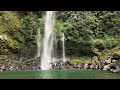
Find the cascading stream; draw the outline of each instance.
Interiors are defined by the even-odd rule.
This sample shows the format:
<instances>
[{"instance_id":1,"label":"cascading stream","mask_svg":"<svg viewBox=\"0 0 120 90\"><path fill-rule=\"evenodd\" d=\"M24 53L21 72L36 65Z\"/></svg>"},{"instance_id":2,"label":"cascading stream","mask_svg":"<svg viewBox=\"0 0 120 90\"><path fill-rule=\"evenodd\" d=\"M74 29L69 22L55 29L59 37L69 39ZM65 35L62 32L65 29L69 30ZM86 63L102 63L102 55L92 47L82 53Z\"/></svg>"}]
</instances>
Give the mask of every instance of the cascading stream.
<instances>
[{"instance_id":1,"label":"cascading stream","mask_svg":"<svg viewBox=\"0 0 120 90\"><path fill-rule=\"evenodd\" d=\"M41 60L41 69L43 70L47 70L51 69L51 64L50 64L52 60L52 55L53 51L52 53L53 49L53 37L54 33L53 30L55 18L55 11L48 11L46 12L45 25L44 39L43 42L43 48Z\"/></svg>"},{"instance_id":2,"label":"cascading stream","mask_svg":"<svg viewBox=\"0 0 120 90\"><path fill-rule=\"evenodd\" d=\"M40 28L38 28L38 33L37 46L37 57L40 57L41 47L41 39Z\"/></svg>"},{"instance_id":3,"label":"cascading stream","mask_svg":"<svg viewBox=\"0 0 120 90\"><path fill-rule=\"evenodd\" d=\"M64 33L62 33L62 37L63 47L63 62L65 62L66 61L65 56L65 44L64 46L65 42L65 38Z\"/></svg>"}]
</instances>

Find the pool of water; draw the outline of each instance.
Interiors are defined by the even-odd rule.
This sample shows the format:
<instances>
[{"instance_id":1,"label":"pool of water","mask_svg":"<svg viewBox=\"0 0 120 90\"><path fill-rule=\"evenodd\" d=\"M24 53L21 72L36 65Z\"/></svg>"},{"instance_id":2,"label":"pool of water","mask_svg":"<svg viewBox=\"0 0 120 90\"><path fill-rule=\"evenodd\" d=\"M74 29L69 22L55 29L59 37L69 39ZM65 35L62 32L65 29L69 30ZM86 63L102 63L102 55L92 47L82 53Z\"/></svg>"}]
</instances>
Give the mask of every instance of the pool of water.
<instances>
[{"instance_id":1,"label":"pool of water","mask_svg":"<svg viewBox=\"0 0 120 90\"><path fill-rule=\"evenodd\" d=\"M4 72L0 72L0 79L120 79L120 74L118 73L111 73L103 71L95 70L36 70L32 71L32 70L30 71L18 71Z\"/></svg>"}]
</instances>

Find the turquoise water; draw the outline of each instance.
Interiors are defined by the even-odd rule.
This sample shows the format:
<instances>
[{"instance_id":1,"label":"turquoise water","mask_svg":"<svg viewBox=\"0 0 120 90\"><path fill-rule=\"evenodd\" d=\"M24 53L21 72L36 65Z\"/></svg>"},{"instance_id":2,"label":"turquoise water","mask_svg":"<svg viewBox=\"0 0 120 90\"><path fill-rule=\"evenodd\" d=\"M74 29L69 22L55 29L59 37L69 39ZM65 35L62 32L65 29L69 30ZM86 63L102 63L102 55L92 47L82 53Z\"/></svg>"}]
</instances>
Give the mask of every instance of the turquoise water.
<instances>
[{"instance_id":1,"label":"turquoise water","mask_svg":"<svg viewBox=\"0 0 120 90\"><path fill-rule=\"evenodd\" d=\"M103 71L95 70L35 70L33 71L18 71L4 72L0 72L0 79L120 79L120 74L116 73L111 73Z\"/></svg>"}]
</instances>

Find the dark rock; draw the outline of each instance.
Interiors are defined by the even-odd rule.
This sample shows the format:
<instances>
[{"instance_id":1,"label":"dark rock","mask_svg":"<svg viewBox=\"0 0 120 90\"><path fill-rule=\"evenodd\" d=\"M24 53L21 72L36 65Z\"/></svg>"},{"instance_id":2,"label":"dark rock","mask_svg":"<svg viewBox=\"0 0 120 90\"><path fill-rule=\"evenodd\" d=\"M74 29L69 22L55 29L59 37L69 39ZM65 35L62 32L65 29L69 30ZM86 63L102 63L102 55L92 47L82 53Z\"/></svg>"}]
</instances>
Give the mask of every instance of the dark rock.
<instances>
[{"instance_id":1,"label":"dark rock","mask_svg":"<svg viewBox=\"0 0 120 90\"><path fill-rule=\"evenodd\" d=\"M116 67L112 65L111 64L110 69L116 69Z\"/></svg>"},{"instance_id":2,"label":"dark rock","mask_svg":"<svg viewBox=\"0 0 120 90\"><path fill-rule=\"evenodd\" d=\"M66 63L70 66L72 66L72 64L69 64L71 63L67 61Z\"/></svg>"},{"instance_id":3,"label":"dark rock","mask_svg":"<svg viewBox=\"0 0 120 90\"><path fill-rule=\"evenodd\" d=\"M93 64L92 63L88 63L89 66Z\"/></svg>"},{"instance_id":4,"label":"dark rock","mask_svg":"<svg viewBox=\"0 0 120 90\"><path fill-rule=\"evenodd\" d=\"M113 57L112 60L115 59L116 60L120 60L120 55L119 55L115 53L114 55L113 53Z\"/></svg>"}]
</instances>

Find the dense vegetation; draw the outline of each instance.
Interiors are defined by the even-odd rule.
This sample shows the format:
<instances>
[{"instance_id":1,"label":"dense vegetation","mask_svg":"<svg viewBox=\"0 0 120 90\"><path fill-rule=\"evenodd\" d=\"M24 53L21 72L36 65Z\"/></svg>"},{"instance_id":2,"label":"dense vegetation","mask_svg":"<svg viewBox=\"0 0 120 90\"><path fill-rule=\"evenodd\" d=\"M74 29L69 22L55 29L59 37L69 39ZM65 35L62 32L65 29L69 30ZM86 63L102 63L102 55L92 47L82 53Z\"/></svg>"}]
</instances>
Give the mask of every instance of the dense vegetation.
<instances>
[{"instance_id":1,"label":"dense vegetation","mask_svg":"<svg viewBox=\"0 0 120 90\"><path fill-rule=\"evenodd\" d=\"M99 57L105 55L104 52L113 53L120 53L120 43L119 45L120 39L120 12L118 11L57 11L56 14L56 20L55 27L54 31L56 32L57 38L60 42L60 40L62 33L65 33L65 39L66 37L65 44L65 48L66 56L69 57L84 57L89 59L89 58L97 56ZM44 32L44 17L45 11L1 11L0 14L0 59L7 58L17 59L26 58L30 58L35 57L37 50L37 42L36 44L37 36L37 31L40 26L41 33L43 36ZM62 48L61 44L62 43L58 43L58 49L61 50L60 48Z\"/></svg>"}]
</instances>

